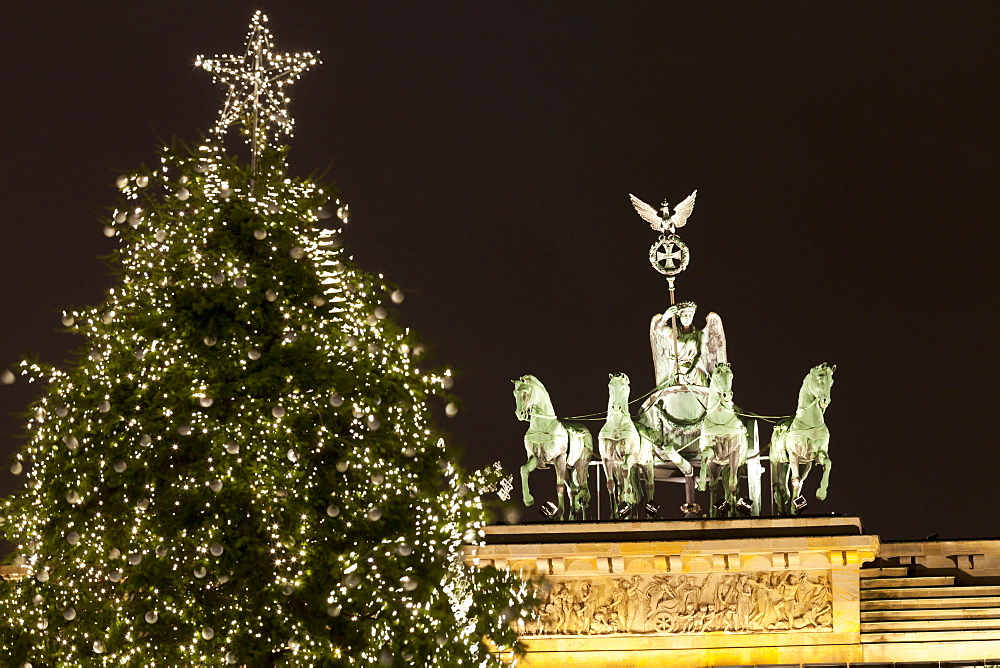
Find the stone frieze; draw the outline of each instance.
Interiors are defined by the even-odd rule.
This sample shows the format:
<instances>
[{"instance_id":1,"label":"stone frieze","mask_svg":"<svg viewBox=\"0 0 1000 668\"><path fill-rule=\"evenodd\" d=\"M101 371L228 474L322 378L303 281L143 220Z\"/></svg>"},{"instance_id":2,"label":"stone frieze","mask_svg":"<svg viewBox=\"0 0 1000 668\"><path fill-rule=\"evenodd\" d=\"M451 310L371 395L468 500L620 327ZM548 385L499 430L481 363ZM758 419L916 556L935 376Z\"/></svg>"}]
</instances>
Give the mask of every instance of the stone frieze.
<instances>
[{"instance_id":1,"label":"stone frieze","mask_svg":"<svg viewBox=\"0 0 1000 668\"><path fill-rule=\"evenodd\" d=\"M537 621L527 624L521 634L526 636L636 634L653 635L720 633L768 633L818 631L832 631L833 610L830 572L779 571L761 572L662 575L644 574L581 577L553 576L547 579L540 592L543 600Z\"/></svg>"}]
</instances>

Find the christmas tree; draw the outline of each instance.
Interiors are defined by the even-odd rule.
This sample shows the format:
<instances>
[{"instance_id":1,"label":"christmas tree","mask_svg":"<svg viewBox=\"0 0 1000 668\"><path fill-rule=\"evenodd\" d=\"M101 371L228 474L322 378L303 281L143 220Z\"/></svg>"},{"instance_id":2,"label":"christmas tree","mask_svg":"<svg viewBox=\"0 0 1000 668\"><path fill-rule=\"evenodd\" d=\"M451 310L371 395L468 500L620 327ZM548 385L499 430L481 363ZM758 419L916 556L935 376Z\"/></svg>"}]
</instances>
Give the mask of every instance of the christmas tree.
<instances>
[{"instance_id":1,"label":"christmas tree","mask_svg":"<svg viewBox=\"0 0 1000 668\"><path fill-rule=\"evenodd\" d=\"M401 293L356 268L340 246L340 229L348 219L348 207L331 188L288 176L280 136L292 134L285 89L318 60L313 53L275 54L261 13L253 17L245 54L197 61L230 89L217 125L200 146L164 148L159 167L118 178L122 201L107 220L106 233L120 237L120 283L97 308L64 313L63 324L88 339L78 361L68 371L26 361L20 373L47 386L28 423L30 439L10 468L26 477L26 490L3 502L5 533L26 576L4 584L0 597L0 654L13 666L341 665L472 665L492 661L482 637L502 648L516 644L511 622L529 615L534 599L529 587L506 571L465 567L461 545L479 540L486 517L481 497L493 480L486 474L463 479L429 422L427 400L449 386L447 373L426 373L415 365L416 340L390 319L383 301L401 302ZM224 139L232 125L244 131L250 160L227 156Z\"/></svg>"}]
</instances>

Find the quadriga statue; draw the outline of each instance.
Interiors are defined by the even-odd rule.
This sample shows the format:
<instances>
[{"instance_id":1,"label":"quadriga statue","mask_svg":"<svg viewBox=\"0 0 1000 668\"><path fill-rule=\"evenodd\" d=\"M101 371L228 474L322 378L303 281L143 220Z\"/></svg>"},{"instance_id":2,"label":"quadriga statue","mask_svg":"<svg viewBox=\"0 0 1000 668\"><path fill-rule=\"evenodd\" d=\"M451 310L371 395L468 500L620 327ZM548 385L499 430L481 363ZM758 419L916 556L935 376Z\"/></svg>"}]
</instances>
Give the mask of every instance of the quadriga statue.
<instances>
[{"instance_id":1,"label":"quadriga statue","mask_svg":"<svg viewBox=\"0 0 1000 668\"><path fill-rule=\"evenodd\" d=\"M524 441L528 460L521 468L523 500L525 506L533 506L534 499L529 490L528 477L532 471L551 467L555 469L558 512L558 519L562 520L567 516L565 502L568 498L570 505L570 519L576 518L583 519L590 500L588 468L593 452L593 439L591 433L582 425L557 419L550 397L542 383L533 375L526 375L513 381L517 419L530 423Z\"/></svg>"},{"instance_id":2,"label":"quadriga statue","mask_svg":"<svg viewBox=\"0 0 1000 668\"><path fill-rule=\"evenodd\" d=\"M805 378L799 393L797 409L794 416L778 423L773 431L770 447L771 477L775 504L778 514L794 514L805 508L807 503L801 492L803 484L814 463L823 467L823 476L815 497L821 500L826 498L830 471L832 466L828 450L830 435L824 419L825 411L831 400L831 391L835 367L824 363L812 368Z\"/></svg>"}]
</instances>

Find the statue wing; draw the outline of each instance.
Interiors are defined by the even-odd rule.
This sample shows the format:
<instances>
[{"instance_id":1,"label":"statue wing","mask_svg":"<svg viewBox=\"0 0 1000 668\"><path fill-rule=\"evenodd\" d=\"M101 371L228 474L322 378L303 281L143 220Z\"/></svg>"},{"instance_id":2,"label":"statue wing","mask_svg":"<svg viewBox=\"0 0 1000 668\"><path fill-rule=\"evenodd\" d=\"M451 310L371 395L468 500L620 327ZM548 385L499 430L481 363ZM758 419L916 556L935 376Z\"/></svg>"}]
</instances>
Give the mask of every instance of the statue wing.
<instances>
[{"instance_id":1,"label":"statue wing","mask_svg":"<svg viewBox=\"0 0 1000 668\"><path fill-rule=\"evenodd\" d=\"M670 220L676 228L680 228L684 226L692 213L694 208L697 191L696 190L676 206Z\"/></svg>"},{"instance_id":2,"label":"statue wing","mask_svg":"<svg viewBox=\"0 0 1000 668\"><path fill-rule=\"evenodd\" d=\"M706 369L710 378L718 363L724 363L728 361L726 340L722 321L720 316L714 312L710 312L707 316L706 321L705 335L706 339L705 343Z\"/></svg>"},{"instance_id":3,"label":"statue wing","mask_svg":"<svg viewBox=\"0 0 1000 668\"><path fill-rule=\"evenodd\" d=\"M630 193L630 198L633 205L639 215L650 224L653 229L659 232L665 231L665 222L653 207L640 200Z\"/></svg>"}]
</instances>

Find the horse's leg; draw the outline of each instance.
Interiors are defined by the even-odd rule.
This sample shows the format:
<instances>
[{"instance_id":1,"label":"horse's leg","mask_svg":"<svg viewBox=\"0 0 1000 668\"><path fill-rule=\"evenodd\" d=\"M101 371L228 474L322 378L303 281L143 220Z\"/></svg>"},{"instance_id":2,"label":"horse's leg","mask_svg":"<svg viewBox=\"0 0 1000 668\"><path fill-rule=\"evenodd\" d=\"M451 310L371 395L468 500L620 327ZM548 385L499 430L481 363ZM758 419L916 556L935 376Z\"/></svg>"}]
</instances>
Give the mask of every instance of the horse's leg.
<instances>
[{"instance_id":1,"label":"horse's leg","mask_svg":"<svg viewBox=\"0 0 1000 668\"><path fill-rule=\"evenodd\" d=\"M606 487L608 495L610 511L609 514L612 520L616 518L617 508L616 485L615 475L617 475L614 464L609 458L603 456L602 460L605 471L606 483Z\"/></svg>"},{"instance_id":2,"label":"horse's leg","mask_svg":"<svg viewBox=\"0 0 1000 668\"><path fill-rule=\"evenodd\" d=\"M529 490L528 477L531 472L537 469L538 465L538 461L536 456L532 455L520 469L521 473L523 500L525 506L529 507L533 505L534 499Z\"/></svg>"},{"instance_id":3,"label":"horse's leg","mask_svg":"<svg viewBox=\"0 0 1000 668\"><path fill-rule=\"evenodd\" d=\"M771 462L771 474L772 494L778 514L784 514L788 511L787 504L789 499L788 486L788 464L772 455Z\"/></svg>"},{"instance_id":4,"label":"horse's leg","mask_svg":"<svg viewBox=\"0 0 1000 668\"><path fill-rule=\"evenodd\" d=\"M558 506L558 516L559 520L564 520L566 515L565 500L567 487L566 482L567 471L566 458L566 454L560 454L553 462L556 478L556 491Z\"/></svg>"},{"instance_id":5,"label":"horse's leg","mask_svg":"<svg viewBox=\"0 0 1000 668\"><path fill-rule=\"evenodd\" d=\"M702 463L698 483L698 491L705 491L711 467L710 464L715 458L715 448L708 443L714 444L714 440L710 437L701 436L700 458Z\"/></svg>"},{"instance_id":6,"label":"horse's leg","mask_svg":"<svg viewBox=\"0 0 1000 668\"><path fill-rule=\"evenodd\" d=\"M829 477L832 466L832 462L825 447L817 453L817 464L823 466L823 473L820 485L816 494L817 499L822 500L826 498L827 494Z\"/></svg>"},{"instance_id":7,"label":"horse's leg","mask_svg":"<svg viewBox=\"0 0 1000 668\"><path fill-rule=\"evenodd\" d=\"M576 480L577 500L575 509L579 514L578 519L586 519L586 511L589 506L591 498L589 487L589 453L585 450L576 465L574 473Z\"/></svg>"},{"instance_id":8,"label":"horse's leg","mask_svg":"<svg viewBox=\"0 0 1000 668\"><path fill-rule=\"evenodd\" d=\"M741 464L741 452L745 454L745 448L741 450L736 442L729 456L729 464L727 488L727 500L730 504L730 515L734 516L738 515L737 508L737 503L739 499L739 475Z\"/></svg>"},{"instance_id":9,"label":"horse's leg","mask_svg":"<svg viewBox=\"0 0 1000 668\"><path fill-rule=\"evenodd\" d=\"M645 466L644 469L646 493L646 501L650 503L654 502L655 489L654 468L654 464L651 457L649 461Z\"/></svg>"}]
</instances>

